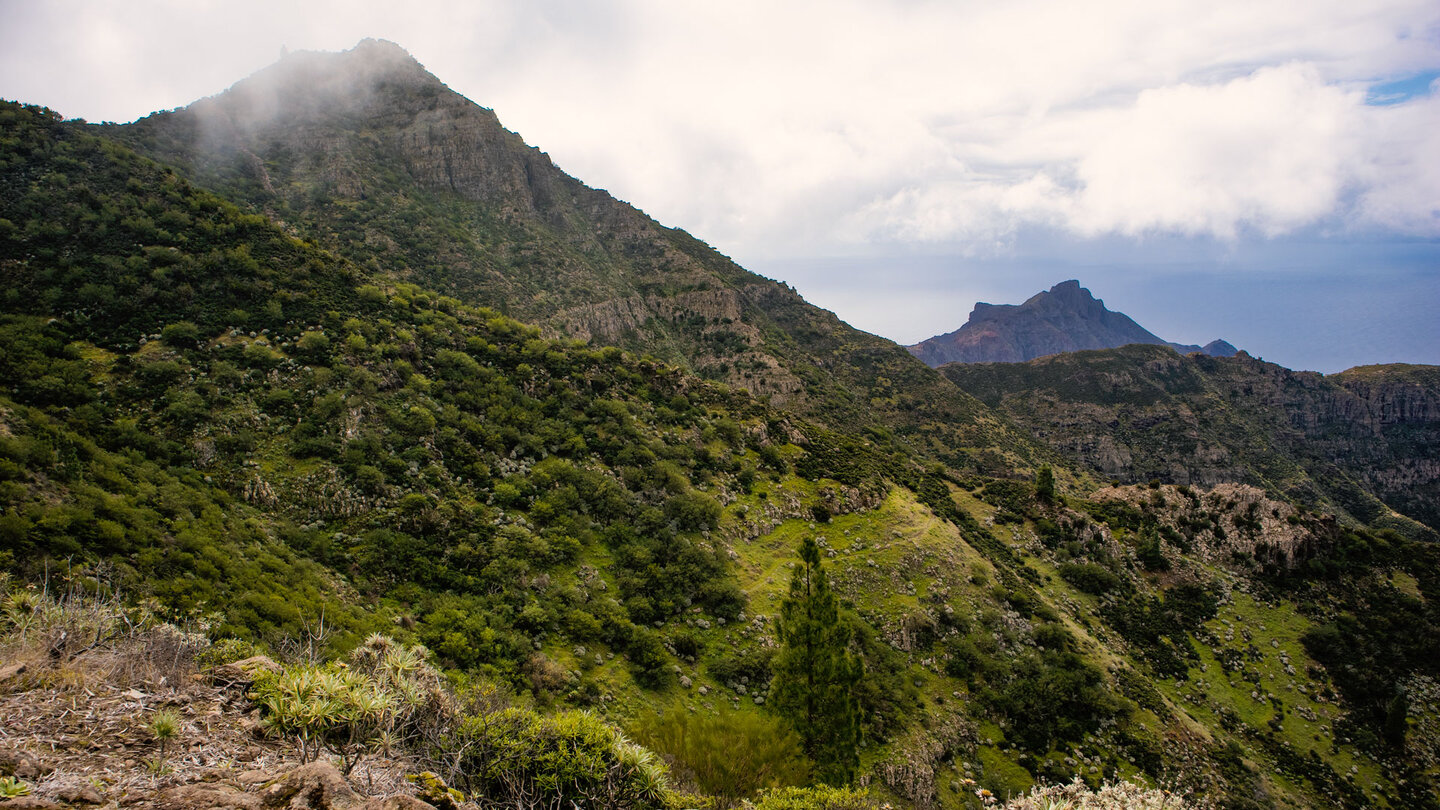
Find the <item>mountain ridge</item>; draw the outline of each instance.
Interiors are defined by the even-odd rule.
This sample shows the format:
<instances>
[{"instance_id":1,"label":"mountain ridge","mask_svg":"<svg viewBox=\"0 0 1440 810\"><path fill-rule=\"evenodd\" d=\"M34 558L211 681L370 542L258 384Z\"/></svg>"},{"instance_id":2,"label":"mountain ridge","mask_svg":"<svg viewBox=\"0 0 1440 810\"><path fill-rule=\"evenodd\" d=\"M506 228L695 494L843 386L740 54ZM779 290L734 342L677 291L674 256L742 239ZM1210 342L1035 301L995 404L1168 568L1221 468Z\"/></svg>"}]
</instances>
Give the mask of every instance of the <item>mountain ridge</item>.
<instances>
[{"instance_id":1,"label":"mountain ridge","mask_svg":"<svg viewBox=\"0 0 1440 810\"><path fill-rule=\"evenodd\" d=\"M370 42L339 54L293 54L224 92L186 107L99 131L156 159L180 167L192 181L264 213L360 264L379 261L401 277L538 325L549 333L651 354L846 430L874 427L892 433L918 452L959 468L1029 470L1047 453L1026 438L1016 435L968 396L891 341L857 330L802 298L790 286L753 274L684 231L664 227L634 207L565 174L543 153L503 127L494 113L451 90L396 45Z\"/></svg>"},{"instance_id":2,"label":"mountain ridge","mask_svg":"<svg viewBox=\"0 0 1440 810\"><path fill-rule=\"evenodd\" d=\"M1216 340L1204 346L1171 343L1145 329L1125 314L1109 310L1076 280L1067 280L1031 297L1019 305L977 303L965 324L955 331L932 337L906 348L932 368L946 363L1021 362L1052 354L1092 349L1103 349L1138 343L1168 346L1183 354L1198 352L1215 356L1231 356L1237 350L1225 340Z\"/></svg>"},{"instance_id":3,"label":"mountain ridge","mask_svg":"<svg viewBox=\"0 0 1440 810\"><path fill-rule=\"evenodd\" d=\"M405 149L407 126L454 100L383 95L369 102L401 123L369 129L335 105L260 132L218 129L219 143L201 143L201 113L164 115L137 129L81 126L40 110L0 104L0 302L0 563L17 578L0 580L7 609L62 561L75 588L106 595L111 582L219 639L341 655L372 631L392 632L464 683L548 706L584 708L628 729L648 718L769 719L774 627L798 541L819 545L856 654L865 661L862 767L878 803L957 810L1045 782L1130 780L1170 785L1219 806L1433 807L1440 635L1439 547L1254 485L1142 484L1102 489L1042 466L1071 456L1071 447L1032 445L1009 421L890 344L861 338L784 287L746 273L692 237L616 207L615 230L549 189L575 188L464 105L465 121L422 120L435 148ZM1352 428L1410 431L1433 407L1391 379L1429 383L1427 368L1353 369L1377 416L1316 425L1352 447L1370 440ZM1241 358L1228 397L1280 407L1312 378ZM767 357L798 382L789 409L728 384L716 364ZM1178 356L1163 347L1130 346L1086 384L1101 398L1141 372L1173 373ZM565 295L618 326L613 345L564 337ZM503 182L496 208L466 203L444 166ZM496 173L457 152L471 123L495 138ZM37 677L73 684L74 660L36 646ZM539 313L528 325L480 304L486 289L493 304ZM1354 398L1334 397L1327 414L1370 414ZM728 757L747 741L704 733ZM336 631L327 644L311 635L317 615ZM615 348L671 352L679 366ZM926 447L947 447L962 462L948 468ZM9 609L0 619L0 644L15 637Z\"/></svg>"},{"instance_id":4,"label":"mountain ridge","mask_svg":"<svg viewBox=\"0 0 1440 810\"><path fill-rule=\"evenodd\" d=\"M1440 525L1440 367L1397 365L1361 367L1335 375L1293 371L1240 353L1233 357L1179 356L1162 346L1136 345L1060 354L1018 363L947 364L941 370L958 385L1056 448L1061 447L1104 475L1128 484L1154 479L1168 483L1213 486L1226 481L1255 485L1303 502L1320 499L1368 524L1384 520L1392 509L1428 527L1431 538Z\"/></svg>"}]
</instances>

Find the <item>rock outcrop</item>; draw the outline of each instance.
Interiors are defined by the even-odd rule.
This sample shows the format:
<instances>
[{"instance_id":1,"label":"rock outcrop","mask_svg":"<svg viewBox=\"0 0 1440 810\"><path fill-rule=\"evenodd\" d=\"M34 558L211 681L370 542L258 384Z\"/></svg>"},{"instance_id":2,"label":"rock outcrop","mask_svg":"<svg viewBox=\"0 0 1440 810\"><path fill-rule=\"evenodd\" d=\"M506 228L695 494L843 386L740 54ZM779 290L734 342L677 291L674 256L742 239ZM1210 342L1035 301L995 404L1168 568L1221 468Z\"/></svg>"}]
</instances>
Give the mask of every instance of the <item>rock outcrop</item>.
<instances>
[{"instance_id":1,"label":"rock outcrop","mask_svg":"<svg viewBox=\"0 0 1440 810\"><path fill-rule=\"evenodd\" d=\"M933 337L907 348L913 354L933 368L948 363L1021 362L1058 353L1117 347L1132 344L1167 345L1184 354L1195 352L1216 356L1233 356L1236 348L1222 339L1203 346L1169 343L1145 329L1124 314L1110 311L1075 279L1058 284L1018 305L976 304L966 324L954 332Z\"/></svg>"}]
</instances>

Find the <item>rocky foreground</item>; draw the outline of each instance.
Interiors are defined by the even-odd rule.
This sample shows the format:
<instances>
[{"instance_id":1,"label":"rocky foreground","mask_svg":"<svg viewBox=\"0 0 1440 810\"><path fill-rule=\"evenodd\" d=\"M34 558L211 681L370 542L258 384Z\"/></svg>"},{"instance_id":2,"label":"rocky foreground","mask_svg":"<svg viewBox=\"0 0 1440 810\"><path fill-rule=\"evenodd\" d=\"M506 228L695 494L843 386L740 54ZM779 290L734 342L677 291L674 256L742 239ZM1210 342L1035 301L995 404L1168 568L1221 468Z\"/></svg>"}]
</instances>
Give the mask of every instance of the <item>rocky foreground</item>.
<instances>
[{"instance_id":1,"label":"rocky foreground","mask_svg":"<svg viewBox=\"0 0 1440 810\"><path fill-rule=\"evenodd\" d=\"M89 667L12 664L0 670L0 778L0 805L7 810L65 808L127 808L169 810L294 808L318 810L452 808L460 807L433 776L405 779L411 764L400 758L374 756L361 761L347 776L324 759L303 764L293 743L267 738L247 694L250 672L276 666L267 659L252 659L173 681L168 676L146 689L137 688ZM180 717L173 739L158 740L152 726L155 712L171 710ZM27 793L3 798L5 784L20 786L11 790Z\"/></svg>"}]
</instances>

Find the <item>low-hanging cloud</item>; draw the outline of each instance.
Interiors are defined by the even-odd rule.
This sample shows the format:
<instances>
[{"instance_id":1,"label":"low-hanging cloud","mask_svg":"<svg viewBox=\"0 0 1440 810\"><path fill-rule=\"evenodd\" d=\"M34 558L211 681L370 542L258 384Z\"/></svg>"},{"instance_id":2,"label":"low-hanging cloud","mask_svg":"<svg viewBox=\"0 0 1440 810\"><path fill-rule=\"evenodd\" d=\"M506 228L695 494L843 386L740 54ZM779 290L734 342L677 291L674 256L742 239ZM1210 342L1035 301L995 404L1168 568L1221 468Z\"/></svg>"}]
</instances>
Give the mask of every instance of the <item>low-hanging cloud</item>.
<instances>
[{"instance_id":1,"label":"low-hanging cloud","mask_svg":"<svg viewBox=\"0 0 1440 810\"><path fill-rule=\"evenodd\" d=\"M1038 225L1082 236L1146 234L1275 237L1310 227L1440 237L1440 155L1429 134L1440 130L1440 102L1433 93L1390 106L1367 106L1364 90L1376 82L1440 66L1440 7L1429 0L1275 2L1022 0L997 5L870 0L733 1L722 5L623 0L605 5L507 0L430 2L423 12L378 0L191 5L145 0L114 7L59 0L49 5L11 8L0 44L0 95L54 104L67 114L123 120L220 90L221 81L263 64L282 42L293 48L340 49L368 35L396 40L454 88L483 104L572 173L742 256L815 254L895 243L936 243L971 253L1002 252L1020 231ZM94 69L51 77L33 67L41 61Z\"/></svg>"}]
</instances>

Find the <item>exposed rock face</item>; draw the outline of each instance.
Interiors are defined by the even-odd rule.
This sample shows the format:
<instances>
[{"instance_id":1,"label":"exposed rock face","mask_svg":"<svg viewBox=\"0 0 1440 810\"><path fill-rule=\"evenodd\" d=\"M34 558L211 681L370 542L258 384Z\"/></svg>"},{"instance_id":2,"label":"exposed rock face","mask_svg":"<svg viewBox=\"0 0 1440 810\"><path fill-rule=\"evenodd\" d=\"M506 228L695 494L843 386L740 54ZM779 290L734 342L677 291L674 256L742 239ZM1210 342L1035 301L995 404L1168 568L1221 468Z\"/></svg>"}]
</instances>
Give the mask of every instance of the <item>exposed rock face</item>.
<instances>
[{"instance_id":1,"label":"exposed rock face","mask_svg":"<svg viewBox=\"0 0 1440 810\"><path fill-rule=\"evenodd\" d=\"M1198 352L1219 356L1232 356L1236 348L1222 340L1213 341L1205 347L1168 343L1142 327L1126 315L1109 310L1077 281L1070 279L1017 305L999 305L977 303L966 324L954 332L933 337L907 349L933 368L947 363L1020 362L1063 352L1110 348L1132 344L1168 345L1183 353Z\"/></svg>"},{"instance_id":2,"label":"exposed rock face","mask_svg":"<svg viewBox=\"0 0 1440 810\"><path fill-rule=\"evenodd\" d=\"M1219 566L1229 563L1237 553L1255 557L1263 556L1287 568L1292 568L1318 545L1314 527L1299 520L1297 510L1292 504L1270 498L1260 488L1226 483L1205 491L1183 491L1173 486L1162 486L1156 489L1140 486L1106 487L1090 496L1095 501L1115 500L1150 510L1161 526L1167 526L1179 534L1189 533L1195 557Z\"/></svg>"},{"instance_id":3,"label":"exposed rock face","mask_svg":"<svg viewBox=\"0 0 1440 810\"><path fill-rule=\"evenodd\" d=\"M1057 355L1018 364L953 364L942 369L955 383L1025 426L1041 441L1122 483L1151 480L1210 487L1229 482L1259 486L1306 502L1323 501L1368 523L1387 519L1391 509L1434 528L1440 527L1440 366L1382 366L1358 368L1330 377L1312 372L1297 372L1241 354L1231 357L1179 356L1160 346L1130 346L1118 349Z\"/></svg>"},{"instance_id":4,"label":"exposed rock face","mask_svg":"<svg viewBox=\"0 0 1440 810\"><path fill-rule=\"evenodd\" d=\"M708 290L670 295L632 296L569 309L556 316L561 332L582 339L614 344L656 322L696 330L703 344L714 344L720 351L692 354L691 361L698 372L760 395L768 395L776 405L785 405L803 393L804 383L765 350L764 338L759 329L744 321L745 294L758 285L742 289Z\"/></svg>"}]
</instances>

